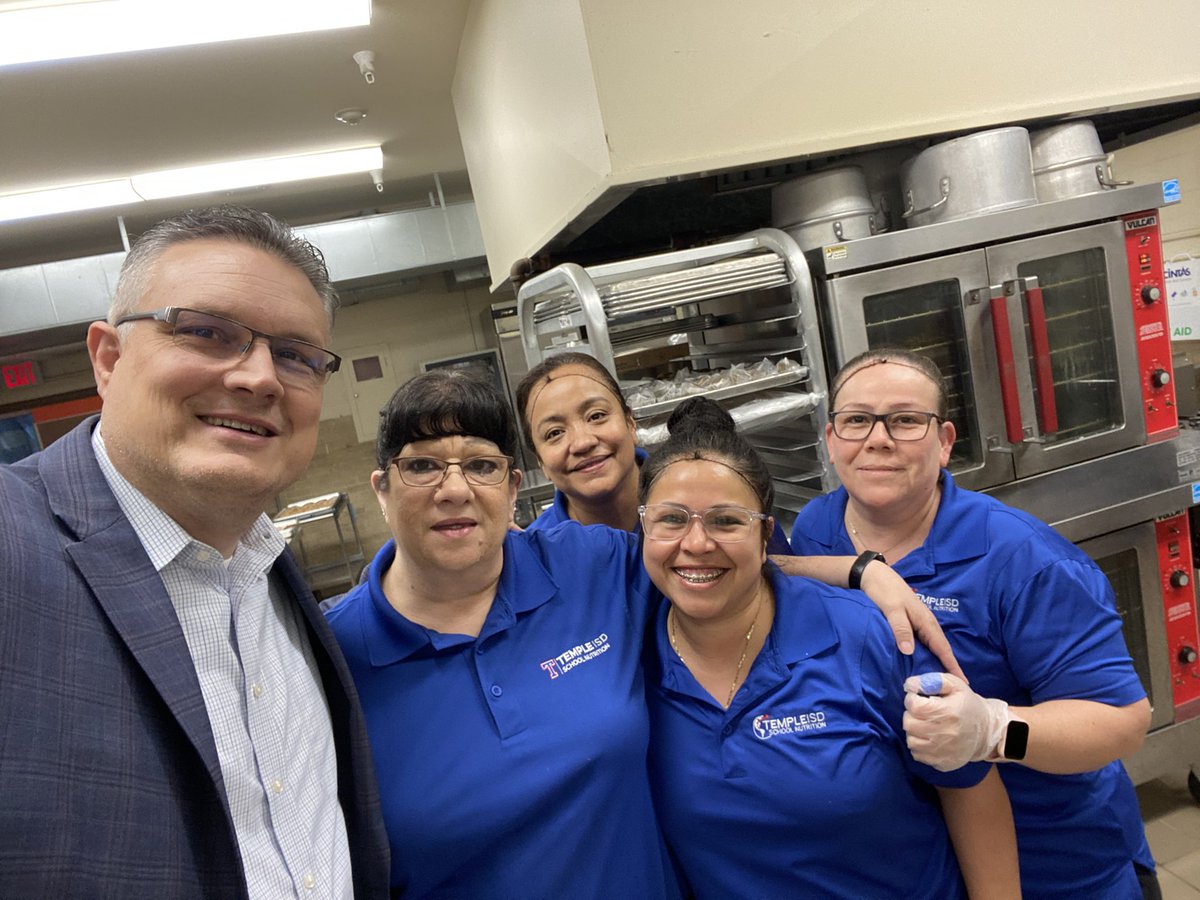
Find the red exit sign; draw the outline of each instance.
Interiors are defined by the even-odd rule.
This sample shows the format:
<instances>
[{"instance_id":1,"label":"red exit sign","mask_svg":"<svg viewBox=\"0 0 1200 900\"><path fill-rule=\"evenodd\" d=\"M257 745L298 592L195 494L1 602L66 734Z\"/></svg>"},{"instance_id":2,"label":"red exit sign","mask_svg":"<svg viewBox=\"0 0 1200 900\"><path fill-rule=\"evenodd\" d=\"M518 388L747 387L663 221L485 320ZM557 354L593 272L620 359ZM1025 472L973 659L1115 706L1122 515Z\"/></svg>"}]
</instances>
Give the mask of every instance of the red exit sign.
<instances>
[{"instance_id":1,"label":"red exit sign","mask_svg":"<svg viewBox=\"0 0 1200 900\"><path fill-rule=\"evenodd\" d=\"M0 376L6 389L17 389L36 385L42 382L40 370L33 360L0 364Z\"/></svg>"}]
</instances>

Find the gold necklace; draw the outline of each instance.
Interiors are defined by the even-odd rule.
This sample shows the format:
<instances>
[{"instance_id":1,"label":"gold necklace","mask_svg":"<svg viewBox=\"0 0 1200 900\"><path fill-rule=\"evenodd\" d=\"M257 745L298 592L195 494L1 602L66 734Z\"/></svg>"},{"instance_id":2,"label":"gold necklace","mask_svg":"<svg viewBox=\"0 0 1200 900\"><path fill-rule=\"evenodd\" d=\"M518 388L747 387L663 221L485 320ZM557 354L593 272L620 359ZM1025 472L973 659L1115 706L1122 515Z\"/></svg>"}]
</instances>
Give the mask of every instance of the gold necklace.
<instances>
[{"instance_id":1,"label":"gold necklace","mask_svg":"<svg viewBox=\"0 0 1200 900\"><path fill-rule=\"evenodd\" d=\"M847 516L845 522L851 533L853 542L859 545L863 550L872 549L865 546L865 541L861 536L856 528ZM886 549L878 551L884 557L890 559L889 554L898 547L902 545L907 539L907 536L902 538Z\"/></svg>"},{"instance_id":2,"label":"gold necklace","mask_svg":"<svg viewBox=\"0 0 1200 900\"><path fill-rule=\"evenodd\" d=\"M763 592L760 586L755 617L746 635L745 642L731 685L730 692L724 705L726 709L731 705L748 652L751 639L756 629L763 602ZM675 609L673 605L668 613L669 637L672 648L682 663L687 666L686 661L678 647L674 613Z\"/></svg>"}]
</instances>

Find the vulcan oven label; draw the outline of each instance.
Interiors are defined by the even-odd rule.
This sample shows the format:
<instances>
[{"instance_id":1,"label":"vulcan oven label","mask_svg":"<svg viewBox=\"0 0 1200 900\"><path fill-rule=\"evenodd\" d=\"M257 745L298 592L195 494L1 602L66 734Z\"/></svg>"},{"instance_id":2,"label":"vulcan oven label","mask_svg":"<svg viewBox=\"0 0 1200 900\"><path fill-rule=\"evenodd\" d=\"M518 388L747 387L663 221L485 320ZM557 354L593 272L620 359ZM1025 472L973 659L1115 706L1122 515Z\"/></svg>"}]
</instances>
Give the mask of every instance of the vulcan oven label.
<instances>
[{"instance_id":1,"label":"vulcan oven label","mask_svg":"<svg viewBox=\"0 0 1200 900\"><path fill-rule=\"evenodd\" d=\"M1153 215L1141 217L1134 219L1126 220L1124 224L1126 231L1135 231L1144 228L1156 225L1157 221L1157 217Z\"/></svg>"},{"instance_id":2,"label":"vulcan oven label","mask_svg":"<svg viewBox=\"0 0 1200 900\"><path fill-rule=\"evenodd\" d=\"M848 254L848 249L846 245L827 246L824 251L825 255L828 260L841 260L847 258Z\"/></svg>"}]
</instances>

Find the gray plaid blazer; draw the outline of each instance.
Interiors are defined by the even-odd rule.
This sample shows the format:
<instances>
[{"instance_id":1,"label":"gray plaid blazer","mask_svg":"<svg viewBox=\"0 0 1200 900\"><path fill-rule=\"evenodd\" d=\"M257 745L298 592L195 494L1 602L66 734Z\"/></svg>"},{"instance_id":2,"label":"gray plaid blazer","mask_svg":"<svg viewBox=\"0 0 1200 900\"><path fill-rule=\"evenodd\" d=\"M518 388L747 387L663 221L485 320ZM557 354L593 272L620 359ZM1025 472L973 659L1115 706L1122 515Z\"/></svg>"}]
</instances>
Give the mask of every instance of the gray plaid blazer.
<instances>
[{"instance_id":1,"label":"gray plaid blazer","mask_svg":"<svg viewBox=\"0 0 1200 900\"><path fill-rule=\"evenodd\" d=\"M103 477L90 445L93 417L42 452L0 469L0 798L0 896L28 898L230 898L246 896L246 886L209 721L184 636L161 581ZM356 896L383 897L389 892L389 854L362 713L341 653L292 556L285 552L273 570L302 609L330 708L338 758L339 795L348 828Z\"/></svg>"}]
</instances>

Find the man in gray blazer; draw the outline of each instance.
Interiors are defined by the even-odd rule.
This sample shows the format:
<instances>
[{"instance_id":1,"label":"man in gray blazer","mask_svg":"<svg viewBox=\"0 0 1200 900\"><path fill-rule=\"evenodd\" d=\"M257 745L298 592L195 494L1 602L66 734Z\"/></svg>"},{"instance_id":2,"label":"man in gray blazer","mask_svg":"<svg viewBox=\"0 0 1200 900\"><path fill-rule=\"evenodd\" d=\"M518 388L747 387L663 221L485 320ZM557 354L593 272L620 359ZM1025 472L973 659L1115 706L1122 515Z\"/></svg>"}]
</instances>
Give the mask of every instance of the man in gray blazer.
<instances>
[{"instance_id":1,"label":"man in gray blazer","mask_svg":"<svg viewBox=\"0 0 1200 900\"><path fill-rule=\"evenodd\" d=\"M327 347L336 299L319 252L262 212L227 207L190 213L161 223L142 235L126 257L108 320L91 324L87 340L103 411L46 449L0 472L0 725L0 895L25 898L374 897L388 894L388 849L360 707L342 656L296 564L262 510L303 472L314 453L324 382L340 361Z\"/></svg>"}]
</instances>

